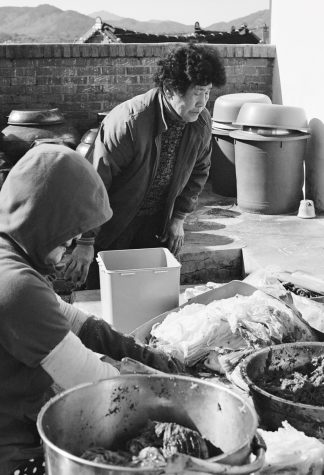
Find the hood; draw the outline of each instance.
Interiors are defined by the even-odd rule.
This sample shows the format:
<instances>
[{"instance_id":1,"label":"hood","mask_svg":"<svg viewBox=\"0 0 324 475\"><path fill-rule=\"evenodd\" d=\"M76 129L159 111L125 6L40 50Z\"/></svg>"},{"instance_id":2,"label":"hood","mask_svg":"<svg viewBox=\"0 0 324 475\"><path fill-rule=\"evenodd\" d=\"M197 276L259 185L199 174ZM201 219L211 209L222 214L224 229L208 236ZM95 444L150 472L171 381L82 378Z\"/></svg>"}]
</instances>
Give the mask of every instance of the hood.
<instances>
[{"instance_id":1,"label":"hood","mask_svg":"<svg viewBox=\"0 0 324 475\"><path fill-rule=\"evenodd\" d=\"M48 144L43 144L33 148L26 153L11 170L0 192L0 233L5 234L23 249L34 267L43 273L50 270L45 264L45 258L50 251L77 235L98 227L111 218L112 214L106 190L100 177L93 167L81 155L64 145Z\"/></svg>"}]
</instances>

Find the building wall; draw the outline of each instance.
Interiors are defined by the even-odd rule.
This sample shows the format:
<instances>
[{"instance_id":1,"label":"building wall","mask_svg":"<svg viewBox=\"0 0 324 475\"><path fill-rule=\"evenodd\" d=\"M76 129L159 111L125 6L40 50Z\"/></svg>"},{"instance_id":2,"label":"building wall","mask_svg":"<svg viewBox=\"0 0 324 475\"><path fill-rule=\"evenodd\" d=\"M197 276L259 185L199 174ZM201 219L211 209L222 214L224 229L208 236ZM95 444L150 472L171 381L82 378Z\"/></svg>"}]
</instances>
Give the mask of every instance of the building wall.
<instances>
[{"instance_id":1,"label":"building wall","mask_svg":"<svg viewBox=\"0 0 324 475\"><path fill-rule=\"evenodd\" d=\"M168 44L60 44L0 45L0 128L5 127L8 113L12 110L30 109L34 110L58 107L78 130L82 133L97 124L97 113L111 110L117 104L137 94L144 92L153 86L152 76L156 70L157 61L171 48L176 47L174 43ZM217 95L240 92L254 92L263 93L272 97L272 80L275 49L272 45L211 45L217 48L224 59L227 75L227 85L220 90L213 90L209 106L211 111Z\"/></svg>"},{"instance_id":2,"label":"building wall","mask_svg":"<svg viewBox=\"0 0 324 475\"><path fill-rule=\"evenodd\" d=\"M308 142L306 161L306 198L313 198L318 212L324 212L324 89L323 85L324 69L324 63L321 59L323 46L323 27L322 2L315 0L271 0L271 43L276 46L277 56L274 69L273 102L305 108L311 131L311 138Z\"/></svg>"}]
</instances>

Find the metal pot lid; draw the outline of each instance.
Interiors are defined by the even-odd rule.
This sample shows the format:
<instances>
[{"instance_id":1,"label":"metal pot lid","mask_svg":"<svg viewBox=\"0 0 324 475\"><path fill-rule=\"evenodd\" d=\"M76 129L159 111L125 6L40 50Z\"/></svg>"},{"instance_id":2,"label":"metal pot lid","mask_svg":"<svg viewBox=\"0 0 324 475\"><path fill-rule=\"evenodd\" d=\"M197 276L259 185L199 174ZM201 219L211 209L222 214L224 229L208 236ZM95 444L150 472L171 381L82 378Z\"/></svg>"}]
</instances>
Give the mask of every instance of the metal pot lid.
<instances>
[{"instance_id":1,"label":"metal pot lid","mask_svg":"<svg viewBox=\"0 0 324 475\"><path fill-rule=\"evenodd\" d=\"M226 130L218 128L212 127L212 135L215 136L226 136L228 137L230 132L234 131L232 130Z\"/></svg>"},{"instance_id":2,"label":"metal pot lid","mask_svg":"<svg viewBox=\"0 0 324 475\"><path fill-rule=\"evenodd\" d=\"M219 122L213 119L212 120L212 127L215 128L227 130L234 130L237 128L231 123Z\"/></svg>"},{"instance_id":3,"label":"metal pot lid","mask_svg":"<svg viewBox=\"0 0 324 475\"><path fill-rule=\"evenodd\" d=\"M289 129L271 128L266 128L264 127L262 128L250 126L244 126L243 125L242 130L249 133L256 133L260 135L269 136L285 136L289 135L295 132Z\"/></svg>"},{"instance_id":4,"label":"metal pot lid","mask_svg":"<svg viewBox=\"0 0 324 475\"><path fill-rule=\"evenodd\" d=\"M240 123L237 122L232 124L237 129L241 129L244 127L252 127L262 129L266 129L288 130L291 132L297 132L306 133L306 134L310 133L310 128L308 127L296 128L292 127L288 129L287 128L287 126L283 126L275 124L267 124L265 127L265 124L255 124L251 125L251 126L240 122Z\"/></svg>"},{"instance_id":5,"label":"metal pot lid","mask_svg":"<svg viewBox=\"0 0 324 475\"><path fill-rule=\"evenodd\" d=\"M28 126L35 125L47 125L58 124L63 123L65 119L63 115L57 107L53 109L39 110L12 110L8 117L8 125L24 125Z\"/></svg>"},{"instance_id":6,"label":"metal pot lid","mask_svg":"<svg viewBox=\"0 0 324 475\"><path fill-rule=\"evenodd\" d=\"M248 132L241 130L234 130L236 131L229 132L229 136L234 139L243 141L276 142L284 142L289 141L304 140L310 137L310 133L297 132L293 132L287 135L274 135L268 136L250 132Z\"/></svg>"}]
</instances>

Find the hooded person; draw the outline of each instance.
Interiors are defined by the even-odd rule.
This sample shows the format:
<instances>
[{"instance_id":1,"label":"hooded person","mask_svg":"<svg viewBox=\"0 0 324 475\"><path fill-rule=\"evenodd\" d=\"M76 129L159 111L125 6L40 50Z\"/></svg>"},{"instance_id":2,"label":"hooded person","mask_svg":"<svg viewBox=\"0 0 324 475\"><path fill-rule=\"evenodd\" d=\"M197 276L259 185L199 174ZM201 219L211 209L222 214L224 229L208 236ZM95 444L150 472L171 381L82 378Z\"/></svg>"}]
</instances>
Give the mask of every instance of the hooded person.
<instances>
[{"instance_id":1,"label":"hooded person","mask_svg":"<svg viewBox=\"0 0 324 475\"><path fill-rule=\"evenodd\" d=\"M118 367L101 360L95 352L107 355L115 360L128 356L159 370L167 372L177 372L177 362L143 345L137 344L134 339L113 330L107 322L85 313L65 302L56 295L47 277L61 261L67 248L77 236L106 222L112 215L107 194L101 179L93 167L77 153L62 145L42 144L30 150L11 170L0 192L0 475L27 473L44 473L44 459L36 424L36 418L41 407L51 395L53 385L61 389L67 389L78 384L115 376L119 374Z\"/></svg>"}]
</instances>

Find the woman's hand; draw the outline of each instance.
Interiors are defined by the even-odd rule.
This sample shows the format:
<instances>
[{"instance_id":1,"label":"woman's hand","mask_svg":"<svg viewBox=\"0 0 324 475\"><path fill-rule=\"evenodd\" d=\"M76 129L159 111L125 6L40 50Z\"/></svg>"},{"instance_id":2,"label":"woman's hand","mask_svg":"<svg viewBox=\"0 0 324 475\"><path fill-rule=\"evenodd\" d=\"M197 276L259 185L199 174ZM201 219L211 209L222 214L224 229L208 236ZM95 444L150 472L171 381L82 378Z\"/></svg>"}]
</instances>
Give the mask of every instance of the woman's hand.
<instances>
[{"instance_id":1,"label":"woman's hand","mask_svg":"<svg viewBox=\"0 0 324 475\"><path fill-rule=\"evenodd\" d=\"M184 244L184 220L179 218L172 218L170 222L167 230L165 234L161 239L162 242L166 241L169 250L176 256L179 254Z\"/></svg>"},{"instance_id":2,"label":"woman's hand","mask_svg":"<svg viewBox=\"0 0 324 475\"><path fill-rule=\"evenodd\" d=\"M93 260L94 256L94 247L91 245L77 245L71 254L66 256L66 264L64 272L64 277L66 280L70 280L76 284L81 285L85 283L88 273L90 265Z\"/></svg>"}]
</instances>

